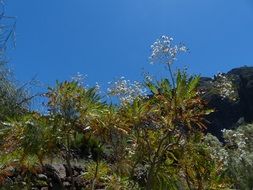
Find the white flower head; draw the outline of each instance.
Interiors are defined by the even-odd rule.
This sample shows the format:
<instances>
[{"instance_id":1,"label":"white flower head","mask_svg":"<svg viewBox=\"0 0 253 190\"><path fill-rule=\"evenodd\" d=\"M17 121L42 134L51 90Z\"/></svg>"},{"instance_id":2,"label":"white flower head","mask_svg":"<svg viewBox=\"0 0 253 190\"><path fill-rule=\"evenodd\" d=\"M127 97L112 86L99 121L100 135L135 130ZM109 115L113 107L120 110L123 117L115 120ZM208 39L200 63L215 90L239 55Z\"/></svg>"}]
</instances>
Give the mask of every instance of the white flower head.
<instances>
[{"instance_id":1,"label":"white flower head","mask_svg":"<svg viewBox=\"0 0 253 190\"><path fill-rule=\"evenodd\" d=\"M236 89L231 78L230 78L226 75L224 73L220 73L220 71L218 74L214 76L215 80L213 84L217 92L221 97L223 99L228 98L229 100L236 101L238 96L237 90Z\"/></svg>"},{"instance_id":2,"label":"white flower head","mask_svg":"<svg viewBox=\"0 0 253 190\"><path fill-rule=\"evenodd\" d=\"M158 39L151 45L151 57L150 55L151 64L156 63L160 63L171 64L176 60L177 54L181 52L185 52L188 50L186 46L181 44L177 45L173 45L173 39L174 38L163 35Z\"/></svg>"},{"instance_id":3,"label":"white flower head","mask_svg":"<svg viewBox=\"0 0 253 190\"><path fill-rule=\"evenodd\" d=\"M74 81L77 82L80 86L83 85L84 81L87 77L87 75L84 75L79 72L76 72L78 73L71 78L73 82Z\"/></svg>"},{"instance_id":4,"label":"white flower head","mask_svg":"<svg viewBox=\"0 0 253 190\"><path fill-rule=\"evenodd\" d=\"M118 80L112 83L113 82L108 83L110 84L110 86L107 90L108 94L112 96L116 96L119 97L121 104L130 103L131 103L137 98L144 98L147 96L146 91L147 91L140 82L136 81L131 82L130 80L126 80L125 77L121 77Z\"/></svg>"},{"instance_id":5,"label":"white flower head","mask_svg":"<svg viewBox=\"0 0 253 190\"><path fill-rule=\"evenodd\" d=\"M98 92L101 88L100 84L97 82L96 81L95 86L95 87Z\"/></svg>"}]
</instances>

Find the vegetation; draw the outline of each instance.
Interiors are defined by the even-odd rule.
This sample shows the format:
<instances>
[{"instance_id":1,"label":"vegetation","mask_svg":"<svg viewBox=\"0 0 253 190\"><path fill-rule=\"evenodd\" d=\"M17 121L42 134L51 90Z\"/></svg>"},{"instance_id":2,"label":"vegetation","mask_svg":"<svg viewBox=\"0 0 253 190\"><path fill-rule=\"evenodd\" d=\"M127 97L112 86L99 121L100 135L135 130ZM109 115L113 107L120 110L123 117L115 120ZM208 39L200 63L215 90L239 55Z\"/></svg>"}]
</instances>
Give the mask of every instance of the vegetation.
<instances>
[{"instance_id":1,"label":"vegetation","mask_svg":"<svg viewBox=\"0 0 253 190\"><path fill-rule=\"evenodd\" d=\"M152 50L151 59L152 63L162 63L167 66L170 78L156 81L146 77L143 82L137 82L131 83L123 78L111 85L107 95L118 97L120 103L109 102L101 97L97 87L88 88L83 86L81 81L76 79L62 82L57 81L55 87L50 87L43 96L48 99L46 105L48 113L41 113L29 110L26 94L15 87L5 75L1 76L0 89L1 100L0 111L0 181L2 189L32 189L38 187L52 186L52 182L45 176L38 175L44 173L50 175L49 166L58 163L65 163L69 185L64 184L58 176L57 171L52 170L51 176L58 180L58 189L108 189L114 190L127 189L163 190L168 189L228 189L232 188L247 189L253 189L253 162L253 125L242 126L235 130L224 130L225 143L219 142L217 138L209 134L205 134L206 125L205 116L214 111L208 107L198 90L200 76L188 76L186 72L179 70L174 74L171 67L179 53L187 51L187 47L180 45L173 45L173 39L163 36L151 46ZM75 161L81 166L82 173L77 178L75 172ZM77 182L80 178L84 182L77 188ZM39 186L37 178L42 181ZM9 182L12 177L12 183ZM18 180L20 176L22 180Z\"/></svg>"}]
</instances>

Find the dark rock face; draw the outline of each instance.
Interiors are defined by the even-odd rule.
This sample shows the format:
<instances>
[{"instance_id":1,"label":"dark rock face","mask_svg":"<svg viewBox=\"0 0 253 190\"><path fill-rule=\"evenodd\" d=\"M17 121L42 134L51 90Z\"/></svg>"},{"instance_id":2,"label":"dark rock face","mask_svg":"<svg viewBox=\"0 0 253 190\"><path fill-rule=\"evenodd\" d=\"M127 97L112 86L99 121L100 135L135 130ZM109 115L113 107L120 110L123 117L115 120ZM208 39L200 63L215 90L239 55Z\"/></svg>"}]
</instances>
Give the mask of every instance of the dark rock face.
<instances>
[{"instance_id":1,"label":"dark rock face","mask_svg":"<svg viewBox=\"0 0 253 190\"><path fill-rule=\"evenodd\" d=\"M199 88L205 92L203 97L208 103L209 108L215 109L215 112L210 114L206 119L209 121L208 126L208 131L216 136L221 139L222 132L220 131L223 129L231 129L235 127L243 122L253 122L253 67L242 67L233 69L227 73L222 75L222 77L207 78L205 77L201 78L200 84ZM221 88L225 88L227 94L232 94L233 98L227 97L222 96L221 92ZM219 84L224 82L226 78L231 82L233 91L228 86Z\"/></svg>"},{"instance_id":2,"label":"dark rock face","mask_svg":"<svg viewBox=\"0 0 253 190\"><path fill-rule=\"evenodd\" d=\"M252 122L253 120L253 67L244 67L240 68L233 69L229 72L227 73L230 75L234 75L238 77L239 82L239 86L238 93L240 98L241 110L245 120L245 122Z\"/></svg>"}]
</instances>

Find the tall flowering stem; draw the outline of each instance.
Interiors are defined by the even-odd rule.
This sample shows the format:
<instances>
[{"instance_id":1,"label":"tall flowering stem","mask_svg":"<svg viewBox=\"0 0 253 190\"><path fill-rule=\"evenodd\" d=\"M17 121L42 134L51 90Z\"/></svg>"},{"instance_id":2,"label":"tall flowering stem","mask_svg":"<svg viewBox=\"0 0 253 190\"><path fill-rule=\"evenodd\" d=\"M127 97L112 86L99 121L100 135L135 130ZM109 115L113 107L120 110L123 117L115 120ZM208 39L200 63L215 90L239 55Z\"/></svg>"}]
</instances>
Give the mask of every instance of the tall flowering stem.
<instances>
[{"instance_id":1,"label":"tall flowering stem","mask_svg":"<svg viewBox=\"0 0 253 190\"><path fill-rule=\"evenodd\" d=\"M172 83L174 90L176 86L173 74L171 68L170 64L167 64L169 71L172 82Z\"/></svg>"},{"instance_id":2,"label":"tall flowering stem","mask_svg":"<svg viewBox=\"0 0 253 190\"><path fill-rule=\"evenodd\" d=\"M174 38L163 35L154 42L151 46L151 57L150 55L151 64L158 63L167 64L173 85L174 89L176 85L175 82L171 68L171 66L177 59L177 55L182 52L186 52L188 50L186 46L182 44L174 45L173 43L173 39Z\"/></svg>"}]
</instances>

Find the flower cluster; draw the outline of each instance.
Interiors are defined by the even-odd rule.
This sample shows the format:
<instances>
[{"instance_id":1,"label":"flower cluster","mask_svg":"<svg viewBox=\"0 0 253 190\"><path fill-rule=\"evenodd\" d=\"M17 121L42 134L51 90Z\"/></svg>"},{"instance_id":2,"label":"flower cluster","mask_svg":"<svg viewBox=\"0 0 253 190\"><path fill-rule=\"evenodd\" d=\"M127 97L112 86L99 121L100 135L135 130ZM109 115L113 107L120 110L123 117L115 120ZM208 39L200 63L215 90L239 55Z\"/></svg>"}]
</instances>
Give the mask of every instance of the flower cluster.
<instances>
[{"instance_id":1,"label":"flower cluster","mask_svg":"<svg viewBox=\"0 0 253 190\"><path fill-rule=\"evenodd\" d=\"M142 178L146 177L148 170L150 166L146 164L145 165L141 164L137 164L135 168L134 169L134 176L138 179L144 179Z\"/></svg>"},{"instance_id":2,"label":"flower cluster","mask_svg":"<svg viewBox=\"0 0 253 190\"><path fill-rule=\"evenodd\" d=\"M222 132L223 132L223 136L228 146L233 147L236 151L236 160L241 161L247 156L247 145L246 140L248 139L244 134L239 131L238 131L223 129Z\"/></svg>"},{"instance_id":3,"label":"flower cluster","mask_svg":"<svg viewBox=\"0 0 253 190\"><path fill-rule=\"evenodd\" d=\"M218 73L215 77L214 86L218 93L222 98L223 99L227 98L233 101L236 101L238 96L238 95L235 89L232 81L229 77L222 73Z\"/></svg>"},{"instance_id":4,"label":"flower cluster","mask_svg":"<svg viewBox=\"0 0 253 190\"><path fill-rule=\"evenodd\" d=\"M223 147L221 142L214 136L210 134L207 134L204 139L204 144L206 144L207 145L209 150L211 153L210 155L212 159L216 160L217 162L223 164L221 165L227 166L228 162L227 163L228 156L229 156L227 151L226 151L225 147Z\"/></svg>"},{"instance_id":5,"label":"flower cluster","mask_svg":"<svg viewBox=\"0 0 253 190\"><path fill-rule=\"evenodd\" d=\"M121 78L113 83L109 82L110 86L107 90L108 94L112 96L115 96L119 97L121 104L131 103L137 98L144 98L148 95L146 93L147 91L140 82L136 81L131 82L130 80L126 80L125 77L121 77Z\"/></svg>"},{"instance_id":6,"label":"flower cluster","mask_svg":"<svg viewBox=\"0 0 253 190\"><path fill-rule=\"evenodd\" d=\"M231 169L230 167L232 166L237 169L245 167L249 167L253 168L253 133L253 125L248 124L250 125L243 125L238 128L235 130L224 129L222 130L224 141L225 139L225 144L223 144L214 136L210 134L207 134L204 139L204 143L208 148L211 153L211 157L215 160L222 165L221 169Z\"/></svg>"},{"instance_id":7,"label":"flower cluster","mask_svg":"<svg viewBox=\"0 0 253 190\"><path fill-rule=\"evenodd\" d=\"M152 52L150 57L151 63L152 64L157 62L158 63L172 64L176 59L178 53L182 52L186 52L187 50L186 46L185 46L181 44L177 45L173 45L173 38L163 35L152 44L151 47Z\"/></svg>"},{"instance_id":8,"label":"flower cluster","mask_svg":"<svg viewBox=\"0 0 253 190\"><path fill-rule=\"evenodd\" d=\"M79 72L77 72L77 74L71 78L73 82L74 81L77 82L81 87L84 83L84 81L87 77L87 75L84 75Z\"/></svg>"},{"instance_id":9,"label":"flower cluster","mask_svg":"<svg viewBox=\"0 0 253 190\"><path fill-rule=\"evenodd\" d=\"M252 189L253 164L253 124L246 124L248 125L243 125L239 126L236 130L222 130L225 141L226 142L225 147L229 155L228 160L229 166L228 164L227 171L232 175L234 179L233 180L237 181L237 186L241 188L238 189Z\"/></svg>"}]
</instances>

